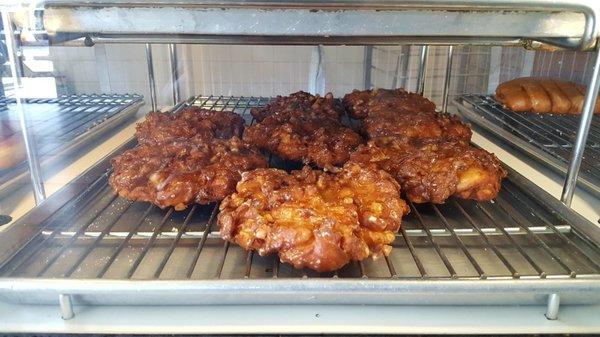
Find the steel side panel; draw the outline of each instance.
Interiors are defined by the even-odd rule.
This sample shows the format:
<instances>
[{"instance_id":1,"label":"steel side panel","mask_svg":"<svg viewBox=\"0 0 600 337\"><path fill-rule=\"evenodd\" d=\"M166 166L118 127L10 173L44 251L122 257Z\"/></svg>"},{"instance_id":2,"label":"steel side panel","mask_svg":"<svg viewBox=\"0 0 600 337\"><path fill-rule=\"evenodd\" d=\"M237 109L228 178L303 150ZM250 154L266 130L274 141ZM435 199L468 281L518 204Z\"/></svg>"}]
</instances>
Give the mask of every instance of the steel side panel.
<instances>
[{"instance_id":1,"label":"steel side panel","mask_svg":"<svg viewBox=\"0 0 600 337\"><path fill-rule=\"evenodd\" d=\"M133 33L146 34L159 33L184 34L278 36L460 36L500 37L580 37L584 34L585 18L583 14L572 12L522 12L516 11L496 12L488 11L398 10L324 10L300 9L208 8L160 7L48 7L44 13L44 26L48 32L111 33Z\"/></svg>"}]
</instances>

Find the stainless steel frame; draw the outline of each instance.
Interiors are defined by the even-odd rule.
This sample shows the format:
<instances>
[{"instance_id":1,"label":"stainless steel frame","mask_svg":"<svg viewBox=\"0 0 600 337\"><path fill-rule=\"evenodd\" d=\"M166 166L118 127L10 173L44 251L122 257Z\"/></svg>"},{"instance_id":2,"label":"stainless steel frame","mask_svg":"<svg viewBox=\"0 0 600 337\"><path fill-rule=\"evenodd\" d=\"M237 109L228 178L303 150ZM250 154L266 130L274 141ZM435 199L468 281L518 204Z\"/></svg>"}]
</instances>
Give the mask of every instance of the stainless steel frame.
<instances>
[{"instance_id":1,"label":"stainless steel frame","mask_svg":"<svg viewBox=\"0 0 600 337\"><path fill-rule=\"evenodd\" d=\"M13 81L17 109L19 114L19 118L23 141L27 155L27 160L34 197L36 205L39 204L46 199L46 195L43 183L36 143L35 136L29 132L28 118L22 106L22 98L20 94L22 82L20 76L21 72L17 70L17 58L16 41L12 25L12 21L8 12L3 10L1 13L2 17L6 48L9 59L11 74Z\"/></svg>"},{"instance_id":2,"label":"stainless steel frame","mask_svg":"<svg viewBox=\"0 0 600 337\"><path fill-rule=\"evenodd\" d=\"M511 169L504 197L526 207L517 209L501 198L496 203L471 205L485 221L480 222L457 201L445 206L429 206L434 213L428 214L411 204L413 217L407 219L397 241L404 243L405 261L415 261L415 278L404 277L406 265L393 263L390 258L377 262L381 268L373 268L369 261L329 275L314 275L304 270L295 274L275 259L267 261L251 253L241 253L228 243L213 245L220 240L212 228L217 207L206 213L197 205L183 215L170 210L153 215L159 217L151 231L139 230L144 218L156 211L147 206L135 227L117 231L121 216L137 204L123 201L104 189L110 156L35 209L0 236L0 272L0 298L13 303L36 303L59 304L64 319L74 317L73 305L124 304L420 304L545 304L547 319L556 319L560 304L600 303L599 229L564 205L570 203L582 154L575 150L565 187L562 204ZM146 2L141 0L97 2L59 0L41 2L29 11L30 25L40 32L86 34L85 43L140 43L395 44L402 43L520 45L535 47L543 43L569 49L590 50L595 47L598 34L596 8L584 1L494 0L379 1L375 2L351 1L316 2L196 1L189 0ZM103 278L128 243L141 242L140 253L126 268L124 279L77 278L88 256L105 245L115 248L105 266L90 266ZM191 267L185 268L185 278L163 279L173 272L169 263L179 249L191 243L193 252ZM483 249L498 259L503 272L492 276L466 241L471 238L482 240ZM584 143L589 129L590 107L598 87L597 67L586 97L586 109L577 138L577 143ZM242 108L236 98L194 98L189 103L207 103L225 109L250 108L252 99ZM166 248L156 269L150 270L148 279L136 279L136 272L144 268L144 258L155 253L159 247ZM426 44L422 50L417 92L423 93L428 51ZM40 248L49 249L41 260L44 264L32 276L20 268L40 259ZM98 215L108 215L111 210L116 212L107 227L94 230L91 226ZM506 248L514 250L531 270L528 274L519 271L513 256L505 258ZM455 228L449 206L465 218L463 224L470 228ZM208 278L188 280L198 268L216 273ZM195 230L194 215L206 215L202 228ZM252 273L266 264L271 266L259 280ZM430 268L441 268L448 274L440 277L429 272ZM420 256L421 238L427 241L426 258ZM92 217L77 226L67 226L82 216ZM446 108L450 70L448 66L444 98ZM472 267L472 276L464 276L459 268ZM202 265L198 259L205 253L213 254ZM455 260L459 254L466 263L458 268ZM438 229L429 225L433 217L440 223ZM177 224L177 232L168 233L170 224ZM84 254L68 260L80 248ZM372 277L371 273L386 273L384 277ZM178 100L174 80L173 99ZM129 141L120 151L135 144ZM64 266L64 270L51 269L57 265ZM505 244L496 244L499 238L506 240ZM223 279L233 274L240 278Z\"/></svg>"},{"instance_id":3,"label":"stainless steel frame","mask_svg":"<svg viewBox=\"0 0 600 337\"><path fill-rule=\"evenodd\" d=\"M443 91L442 111L447 113L450 84L452 71L453 53L453 48L455 48L451 45L452 46L448 46L447 57L447 62L446 67L444 84Z\"/></svg>"},{"instance_id":4,"label":"stainless steel frame","mask_svg":"<svg viewBox=\"0 0 600 337\"><path fill-rule=\"evenodd\" d=\"M58 0L38 2L25 17L32 22L31 26L53 33L58 31L67 32L139 33L198 34L217 37L224 35L271 36L415 36L425 37L440 36L518 37L545 42L572 49L588 50L594 46L597 32L596 21L596 8L583 1L544 2L537 0L480 1L472 0L441 0L422 2L377 1L366 4L361 1L334 1L328 2L306 1L299 2L215 1L181 1L173 2L105 1L91 3L87 2Z\"/></svg>"},{"instance_id":5,"label":"stainless steel frame","mask_svg":"<svg viewBox=\"0 0 600 337\"><path fill-rule=\"evenodd\" d=\"M566 205L570 206L572 201L576 186L577 180L590 127L592 120L596 99L598 98L598 91L600 88L600 51L597 51L595 63L592 72L592 76L586 92L585 99L581 116L577 136L574 145L572 155L566 175L563 189L561 199Z\"/></svg>"},{"instance_id":6,"label":"stainless steel frame","mask_svg":"<svg viewBox=\"0 0 600 337\"><path fill-rule=\"evenodd\" d=\"M511 169L501 196L493 204L453 200L446 205L411 205L412 215L405 218L393 252L402 253L379 261L364 261L330 274L316 274L309 271L297 271L271 257L260 257L221 241L214 226L218 205L194 206L188 211L159 210L154 207L117 198L106 183L110 168L109 158L136 144L131 140L31 212L0 236L0 298L11 303L52 304L60 306L63 317L73 317L72 305L170 305L265 304L415 304L423 305L548 304L548 318L553 318L558 309L557 295L561 304L583 304L600 303L600 230ZM237 111L247 117L250 107L266 104L269 98L214 97L192 97L186 104L196 104L206 108Z\"/></svg>"},{"instance_id":7,"label":"stainless steel frame","mask_svg":"<svg viewBox=\"0 0 600 337\"><path fill-rule=\"evenodd\" d=\"M173 105L176 105L180 101L179 80L178 61L176 45L171 43L167 46L169 46L169 56L171 73L172 95L173 101Z\"/></svg>"},{"instance_id":8,"label":"stainless steel frame","mask_svg":"<svg viewBox=\"0 0 600 337\"><path fill-rule=\"evenodd\" d=\"M152 52L152 44L148 43L145 44L146 52L148 76L151 107L152 111L157 111L157 102L156 87L154 75L154 70Z\"/></svg>"},{"instance_id":9,"label":"stainless steel frame","mask_svg":"<svg viewBox=\"0 0 600 337\"><path fill-rule=\"evenodd\" d=\"M429 46L424 44L421 48L420 61L419 65L419 69L416 88L416 92L420 94L421 95L423 95L424 91L426 74L427 70L427 58L429 50Z\"/></svg>"}]
</instances>

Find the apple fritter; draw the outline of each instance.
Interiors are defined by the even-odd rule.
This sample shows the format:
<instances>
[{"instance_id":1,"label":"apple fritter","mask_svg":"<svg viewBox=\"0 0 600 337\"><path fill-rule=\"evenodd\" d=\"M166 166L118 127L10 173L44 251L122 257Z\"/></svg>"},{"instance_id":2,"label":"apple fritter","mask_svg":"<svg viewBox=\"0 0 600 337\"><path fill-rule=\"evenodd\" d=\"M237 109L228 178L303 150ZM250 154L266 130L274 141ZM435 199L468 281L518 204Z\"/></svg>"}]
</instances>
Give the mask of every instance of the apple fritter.
<instances>
[{"instance_id":1,"label":"apple fritter","mask_svg":"<svg viewBox=\"0 0 600 337\"><path fill-rule=\"evenodd\" d=\"M108 181L120 196L133 200L150 202L162 208L174 206L176 210L182 210L192 203L206 204L221 200L235 191L235 185L241 178L242 173L253 169L267 167L266 159L238 138L234 137L227 140L221 139L205 139L200 136L157 145L144 144L131 149L112 159L113 172Z\"/></svg>"},{"instance_id":2,"label":"apple fritter","mask_svg":"<svg viewBox=\"0 0 600 337\"><path fill-rule=\"evenodd\" d=\"M501 186L501 180L508 175L494 154L471 146L464 141L432 139L424 140L413 140L386 138L370 140L367 145L362 145L351 156L350 162L366 164L373 164L391 174L400 184L407 199L417 203L431 202L436 203L444 203L450 196L481 201L491 200L497 196Z\"/></svg>"},{"instance_id":3,"label":"apple fritter","mask_svg":"<svg viewBox=\"0 0 600 337\"><path fill-rule=\"evenodd\" d=\"M136 127L136 137L140 144L144 144L157 145L171 142L175 140L196 137L201 137L205 139L219 138L220 139L228 139L234 136L241 137L244 127L244 119L236 113L224 111L207 110L194 106L190 106L176 113L166 112L153 112L148 114L143 122L139 123Z\"/></svg>"},{"instance_id":4,"label":"apple fritter","mask_svg":"<svg viewBox=\"0 0 600 337\"><path fill-rule=\"evenodd\" d=\"M282 261L292 264L296 268L308 268L321 272L337 270L351 261L359 261L371 257L375 259L388 255L392 249L391 245L400 226L402 216L409 212L407 205L399 196L400 188L396 181L387 173L372 167L348 163L338 173L328 173L306 167L290 174L280 169L259 169L244 173L236 188L236 192L221 202L218 221L223 239L237 244L246 250L255 250L262 256L277 252Z\"/></svg>"}]
</instances>

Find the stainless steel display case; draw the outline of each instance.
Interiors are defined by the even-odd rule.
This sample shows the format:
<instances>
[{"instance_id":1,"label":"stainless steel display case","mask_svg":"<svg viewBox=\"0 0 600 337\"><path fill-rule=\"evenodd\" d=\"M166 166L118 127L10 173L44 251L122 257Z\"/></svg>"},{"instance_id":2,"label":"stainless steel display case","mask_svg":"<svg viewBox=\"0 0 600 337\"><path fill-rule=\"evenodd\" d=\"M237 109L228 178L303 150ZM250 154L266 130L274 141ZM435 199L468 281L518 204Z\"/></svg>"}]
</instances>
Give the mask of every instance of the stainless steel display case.
<instances>
[{"instance_id":1,"label":"stainless steel display case","mask_svg":"<svg viewBox=\"0 0 600 337\"><path fill-rule=\"evenodd\" d=\"M596 59L573 149L561 203L509 168L510 174L499 199L490 203L452 201L447 205L414 207L397 239L396 256L381 261L356 264L329 275L315 275L305 271L295 271L279 264L276 259L258 257L221 242L212 227L217 207L196 206L185 212L158 209L119 199L105 185L109 171L108 157L0 236L3 243L0 296L10 303L56 304L66 320L74 317L73 305L129 305L306 304L471 305L544 304L547 319L556 320L560 303L591 304L590 311L599 308L599 228L569 209L591 121L593 104L599 87L600 57ZM411 2L385 1L364 3L356 1L311 2L191 1L165 2L107 1L91 3L76 1L46 1L15 14L17 24L31 29L34 37L49 37L51 43L91 45L95 43L216 43L285 44L423 44L422 65L426 64L427 44L449 44L521 45L530 48L552 47L595 51L598 34L596 4L582 1L433 1ZM262 104L264 100L215 97L195 97L183 104L202 104L243 113L253 104ZM173 95L177 101L178 91L174 80ZM171 61L176 58L175 48L171 48ZM77 39L65 43L66 34ZM419 74L421 88L425 66ZM136 144L128 142L121 151ZM445 78L452 77L449 66ZM148 53L149 70L153 59Z\"/></svg>"}]
</instances>

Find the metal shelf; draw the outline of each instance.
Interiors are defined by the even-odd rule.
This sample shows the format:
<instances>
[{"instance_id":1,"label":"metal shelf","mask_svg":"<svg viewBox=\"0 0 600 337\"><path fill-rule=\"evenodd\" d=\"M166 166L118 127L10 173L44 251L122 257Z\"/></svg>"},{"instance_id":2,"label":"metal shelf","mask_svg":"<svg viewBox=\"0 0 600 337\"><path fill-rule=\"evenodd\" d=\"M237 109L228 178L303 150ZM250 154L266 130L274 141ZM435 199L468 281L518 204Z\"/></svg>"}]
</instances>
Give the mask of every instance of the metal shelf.
<instances>
[{"instance_id":1,"label":"metal shelf","mask_svg":"<svg viewBox=\"0 0 600 337\"><path fill-rule=\"evenodd\" d=\"M460 114L469 121L498 136L509 144L528 154L533 158L548 166L559 173L566 174L572 152L573 145L578 129L579 116L565 116L529 113L515 113L505 108L491 97L480 95L466 94L458 97L454 102ZM600 198L600 133L600 122L599 118L593 118L591 128L586 145L578 181L586 189Z\"/></svg>"},{"instance_id":2,"label":"metal shelf","mask_svg":"<svg viewBox=\"0 0 600 337\"><path fill-rule=\"evenodd\" d=\"M216 225L217 205L196 205L179 212L117 197L107 183L111 157L136 145L133 139L76 180L74 184L52 196L0 236L0 298L15 303L57 303L60 295L68 294L71 302L91 304L282 304L286 303L347 304L543 304L550 294L560 294L562 303L600 303L600 230L509 168L510 172L498 198L492 202L480 203L468 200L451 199L444 205L411 205L411 213L405 217L389 258L353 263L335 272L319 274L308 270L297 270L286 264L281 264L276 256L262 257L220 240ZM249 108L267 103L268 97L193 97L188 103L208 108L238 112L251 124ZM274 166L293 167L298 165L271 159Z\"/></svg>"},{"instance_id":3,"label":"metal shelf","mask_svg":"<svg viewBox=\"0 0 600 337\"><path fill-rule=\"evenodd\" d=\"M93 94L91 95L73 95L50 99L26 99L23 108L28 116L30 125L28 129L35 135L38 152L40 156L40 163L47 167L51 166L64 160L64 156L72 154L105 132L131 118L143 104L142 97L138 95L99 95ZM29 176L27 163L24 162L14 167L0 171L0 197L4 196L27 183ZM15 120L13 124L18 125L18 118L14 99L6 98L0 101L0 106L4 105L7 109L0 109L0 117Z\"/></svg>"},{"instance_id":4,"label":"metal shelf","mask_svg":"<svg viewBox=\"0 0 600 337\"><path fill-rule=\"evenodd\" d=\"M130 43L138 35L140 43L147 34L154 43L193 43L194 36L204 43L218 43L223 40L229 43L267 43L271 40L283 44L282 37L289 37L289 43L305 44L307 40L322 44L359 43L363 38L365 43L435 43L496 44L526 44L534 40L571 49L589 50L595 45L597 8L585 1L572 1L551 2L536 0L492 0L378 1L373 2L355 1L296 1L178 1L174 2L110 1L90 2L86 1L49 0L36 3L16 17L23 28L26 21L39 32L45 31L52 35L59 33L98 34L96 42L119 42L119 37L112 34L124 35ZM184 34L190 35L178 41L168 40L170 36ZM350 41L343 37L354 37Z\"/></svg>"}]
</instances>

